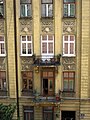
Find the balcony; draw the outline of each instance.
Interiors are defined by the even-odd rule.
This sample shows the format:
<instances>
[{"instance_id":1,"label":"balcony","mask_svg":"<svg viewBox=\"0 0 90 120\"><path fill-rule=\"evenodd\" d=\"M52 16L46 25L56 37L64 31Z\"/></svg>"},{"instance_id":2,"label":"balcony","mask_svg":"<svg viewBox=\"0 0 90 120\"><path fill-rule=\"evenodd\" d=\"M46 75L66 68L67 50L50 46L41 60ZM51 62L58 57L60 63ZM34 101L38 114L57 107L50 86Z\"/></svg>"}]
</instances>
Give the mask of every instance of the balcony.
<instances>
[{"instance_id":1,"label":"balcony","mask_svg":"<svg viewBox=\"0 0 90 120\"><path fill-rule=\"evenodd\" d=\"M33 65L38 66L59 66L60 64L60 59L61 55L56 55L58 56L43 56L45 57L41 56L34 56L34 60L33 58L34 61Z\"/></svg>"}]
</instances>

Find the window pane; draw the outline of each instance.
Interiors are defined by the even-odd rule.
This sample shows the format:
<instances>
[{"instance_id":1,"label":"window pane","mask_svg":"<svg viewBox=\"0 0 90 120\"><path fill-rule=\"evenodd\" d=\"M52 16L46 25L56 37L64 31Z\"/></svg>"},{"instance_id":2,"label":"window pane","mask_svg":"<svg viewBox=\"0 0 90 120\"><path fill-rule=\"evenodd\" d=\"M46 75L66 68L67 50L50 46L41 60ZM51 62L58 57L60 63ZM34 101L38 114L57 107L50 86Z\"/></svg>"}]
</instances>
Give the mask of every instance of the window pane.
<instances>
[{"instance_id":1,"label":"window pane","mask_svg":"<svg viewBox=\"0 0 90 120\"><path fill-rule=\"evenodd\" d=\"M52 4L51 4L49 5L48 6L48 16L51 17L53 16L53 11Z\"/></svg>"},{"instance_id":2,"label":"window pane","mask_svg":"<svg viewBox=\"0 0 90 120\"><path fill-rule=\"evenodd\" d=\"M43 77L47 77L48 75L48 73L47 72L43 72Z\"/></svg>"},{"instance_id":3,"label":"window pane","mask_svg":"<svg viewBox=\"0 0 90 120\"><path fill-rule=\"evenodd\" d=\"M64 43L64 54L68 54L68 43Z\"/></svg>"},{"instance_id":4,"label":"window pane","mask_svg":"<svg viewBox=\"0 0 90 120\"><path fill-rule=\"evenodd\" d=\"M51 40L49 41L53 40L53 35L48 35L48 41Z\"/></svg>"},{"instance_id":5,"label":"window pane","mask_svg":"<svg viewBox=\"0 0 90 120\"><path fill-rule=\"evenodd\" d=\"M72 91L74 90L74 80L69 80L69 90Z\"/></svg>"},{"instance_id":6,"label":"window pane","mask_svg":"<svg viewBox=\"0 0 90 120\"><path fill-rule=\"evenodd\" d=\"M64 4L64 16L66 16L67 18L68 14L68 4Z\"/></svg>"},{"instance_id":7,"label":"window pane","mask_svg":"<svg viewBox=\"0 0 90 120\"><path fill-rule=\"evenodd\" d=\"M27 5L27 16L31 16L31 5L29 5L31 4Z\"/></svg>"},{"instance_id":8,"label":"window pane","mask_svg":"<svg viewBox=\"0 0 90 120\"><path fill-rule=\"evenodd\" d=\"M25 5L23 3L21 6L21 12L20 10L21 17L24 17L25 15Z\"/></svg>"},{"instance_id":9,"label":"window pane","mask_svg":"<svg viewBox=\"0 0 90 120\"><path fill-rule=\"evenodd\" d=\"M72 43L70 43L70 54L74 54L74 44Z\"/></svg>"},{"instance_id":10,"label":"window pane","mask_svg":"<svg viewBox=\"0 0 90 120\"><path fill-rule=\"evenodd\" d=\"M20 0L20 3L31 3L31 0Z\"/></svg>"},{"instance_id":11,"label":"window pane","mask_svg":"<svg viewBox=\"0 0 90 120\"><path fill-rule=\"evenodd\" d=\"M48 43L48 53L53 53L53 43Z\"/></svg>"},{"instance_id":12,"label":"window pane","mask_svg":"<svg viewBox=\"0 0 90 120\"><path fill-rule=\"evenodd\" d=\"M64 36L64 41L68 41L68 36Z\"/></svg>"},{"instance_id":13,"label":"window pane","mask_svg":"<svg viewBox=\"0 0 90 120\"><path fill-rule=\"evenodd\" d=\"M53 77L54 76L53 72L48 72L48 77Z\"/></svg>"},{"instance_id":14,"label":"window pane","mask_svg":"<svg viewBox=\"0 0 90 120\"><path fill-rule=\"evenodd\" d=\"M64 0L64 2L75 2L75 0Z\"/></svg>"},{"instance_id":15,"label":"window pane","mask_svg":"<svg viewBox=\"0 0 90 120\"><path fill-rule=\"evenodd\" d=\"M42 53L47 53L47 43L42 43Z\"/></svg>"},{"instance_id":16,"label":"window pane","mask_svg":"<svg viewBox=\"0 0 90 120\"><path fill-rule=\"evenodd\" d=\"M69 78L74 78L74 72L69 72Z\"/></svg>"},{"instance_id":17,"label":"window pane","mask_svg":"<svg viewBox=\"0 0 90 120\"><path fill-rule=\"evenodd\" d=\"M42 12L41 10L42 14L42 17L45 17L46 15L46 5L44 4L42 4Z\"/></svg>"},{"instance_id":18,"label":"window pane","mask_svg":"<svg viewBox=\"0 0 90 120\"><path fill-rule=\"evenodd\" d=\"M22 43L22 54L26 54L26 43Z\"/></svg>"},{"instance_id":19,"label":"window pane","mask_svg":"<svg viewBox=\"0 0 90 120\"><path fill-rule=\"evenodd\" d=\"M70 36L70 41L74 41L74 36Z\"/></svg>"},{"instance_id":20,"label":"window pane","mask_svg":"<svg viewBox=\"0 0 90 120\"><path fill-rule=\"evenodd\" d=\"M70 4L70 16L73 16L71 17L75 16L75 4Z\"/></svg>"},{"instance_id":21,"label":"window pane","mask_svg":"<svg viewBox=\"0 0 90 120\"><path fill-rule=\"evenodd\" d=\"M45 40L47 40L47 35L43 35L42 38L43 42Z\"/></svg>"},{"instance_id":22,"label":"window pane","mask_svg":"<svg viewBox=\"0 0 90 120\"><path fill-rule=\"evenodd\" d=\"M27 36L27 41L31 41L31 36Z\"/></svg>"},{"instance_id":23,"label":"window pane","mask_svg":"<svg viewBox=\"0 0 90 120\"><path fill-rule=\"evenodd\" d=\"M5 52L4 43L1 43L1 54L5 54Z\"/></svg>"},{"instance_id":24,"label":"window pane","mask_svg":"<svg viewBox=\"0 0 90 120\"><path fill-rule=\"evenodd\" d=\"M31 43L28 43L28 54L32 54L31 47Z\"/></svg>"},{"instance_id":25,"label":"window pane","mask_svg":"<svg viewBox=\"0 0 90 120\"><path fill-rule=\"evenodd\" d=\"M52 3L52 0L42 0L42 3Z\"/></svg>"},{"instance_id":26,"label":"window pane","mask_svg":"<svg viewBox=\"0 0 90 120\"><path fill-rule=\"evenodd\" d=\"M22 41L26 41L26 36L22 36Z\"/></svg>"},{"instance_id":27,"label":"window pane","mask_svg":"<svg viewBox=\"0 0 90 120\"><path fill-rule=\"evenodd\" d=\"M68 78L68 73L66 72L64 72L64 78Z\"/></svg>"},{"instance_id":28,"label":"window pane","mask_svg":"<svg viewBox=\"0 0 90 120\"><path fill-rule=\"evenodd\" d=\"M0 36L0 41L4 41L4 37L2 36Z\"/></svg>"},{"instance_id":29,"label":"window pane","mask_svg":"<svg viewBox=\"0 0 90 120\"><path fill-rule=\"evenodd\" d=\"M64 90L68 90L68 80L64 80L63 87Z\"/></svg>"}]
</instances>

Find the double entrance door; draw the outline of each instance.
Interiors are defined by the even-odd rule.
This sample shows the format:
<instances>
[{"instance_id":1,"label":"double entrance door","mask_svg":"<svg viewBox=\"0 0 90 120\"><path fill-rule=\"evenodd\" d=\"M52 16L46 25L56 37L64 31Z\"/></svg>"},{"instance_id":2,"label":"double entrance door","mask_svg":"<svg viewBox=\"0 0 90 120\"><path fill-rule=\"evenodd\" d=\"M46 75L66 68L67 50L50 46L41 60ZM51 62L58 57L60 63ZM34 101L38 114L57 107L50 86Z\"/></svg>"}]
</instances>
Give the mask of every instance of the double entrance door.
<instances>
[{"instance_id":1,"label":"double entrance door","mask_svg":"<svg viewBox=\"0 0 90 120\"><path fill-rule=\"evenodd\" d=\"M53 96L54 94L55 83L54 72L50 71L52 72L44 72L46 71L42 72L42 92L44 96Z\"/></svg>"}]
</instances>

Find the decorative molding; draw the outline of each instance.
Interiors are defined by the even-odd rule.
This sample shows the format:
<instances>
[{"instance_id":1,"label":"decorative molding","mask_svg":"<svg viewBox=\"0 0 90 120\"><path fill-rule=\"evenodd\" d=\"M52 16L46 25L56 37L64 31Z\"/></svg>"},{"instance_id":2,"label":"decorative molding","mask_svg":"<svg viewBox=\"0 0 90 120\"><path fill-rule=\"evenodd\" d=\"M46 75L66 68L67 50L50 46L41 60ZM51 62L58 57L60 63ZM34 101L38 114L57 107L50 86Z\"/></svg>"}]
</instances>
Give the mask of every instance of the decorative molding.
<instances>
[{"instance_id":1,"label":"decorative molding","mask_svg":"<svg viewBox=\"0 0 90 120\"><path fill-rule=\"evenodd\" d=\"M76 68L76 58L68 57L64 57L66 58L62 58L63 69L66 70L75 70Z\"/></svg>"},{"instance_id":2,"label":"decorative molding","mask_svg":"<svg viewBox=\"0 0 90 120\"><path fill-rule=\"evenodd\" d=\"M53 20L42 20L41 23L41 32L44 33L53 33L54 31L54 27Z\"/></svg>"},{"instance_id":3,"label":"decorative molding","mask_svg":"<svg viewBox=\"0 0 90 120\"><path fill-rule=\"evenodd\" d=\"M21 70L33 70L33 65L32 67L33 62L33 58L26 57L22 57L21 60Z\"/></svg>"},{"instance_id":4,"label":"decorative molding","mask_svg":"<svg viewBox=\"0 0 90 120\"><path fill-rule=\"evenodd\" d=\"M20 19L20 32L25 32L23 33L28 32L28 33L32 32L32 20L26 19Z\"/></svg>"},{"instance_id":5,"label":"decorative molding","mask_svg":"<svg viewBox=\"0 0 90 120\"><path fill-rule=\"evenodd\" d=\"M67 20L63 21L63 33L67 34L65 33L70 34L72 33L73 35L76 31L76 22L73 20L68 20L70 21Z\"/></svg>"},{"instance_id":6,"label":"decorative molding","mask_svg":"<svg viewBox=\"0 0 90 120\"><path fill-rule=\"evenodd\" d=\"M0 20L0 33L4 33L4 20Z\"/></svg>"},{"instance_id":7,"label":"decorative molding","mask_svg":"<svg viewBox=\"0 0 90 120\"><path fill-rule=\"evenodd\" d=\"M0 58L0 70L6 70L6 59L4 58Z\"/></svg>"}]
</instances>

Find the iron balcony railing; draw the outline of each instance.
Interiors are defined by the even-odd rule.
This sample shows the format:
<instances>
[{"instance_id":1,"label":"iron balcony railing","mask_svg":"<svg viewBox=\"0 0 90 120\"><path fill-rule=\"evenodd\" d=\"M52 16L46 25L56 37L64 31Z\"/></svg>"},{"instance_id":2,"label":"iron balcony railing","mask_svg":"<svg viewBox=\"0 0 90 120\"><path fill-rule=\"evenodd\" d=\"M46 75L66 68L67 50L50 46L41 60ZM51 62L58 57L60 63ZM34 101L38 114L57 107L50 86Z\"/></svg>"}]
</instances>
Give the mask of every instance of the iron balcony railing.
<instances>
[{"instance_id":1,"label":"iron balcony railing","mask_svg":"<svg viewBox=\"0 0 90 120\"><path fill-rule=\"evenodd\" d=\"M34 60L33 58L34 61L33 64L36 66L49 66L53 65L56 66L60 65L60 57L62 56L58 55L60 56L52 56L54 57L50 56L45 56L47 57L43 56L34 56Z\"/></svg>"}]
</instances>

